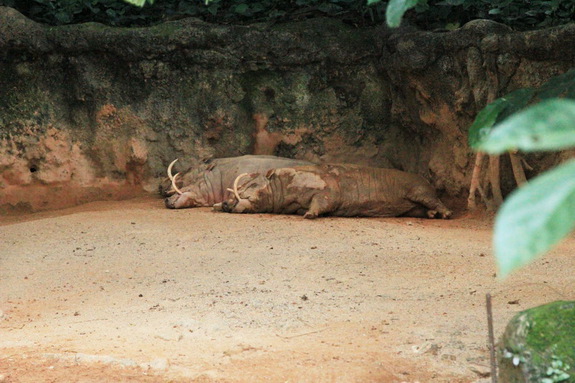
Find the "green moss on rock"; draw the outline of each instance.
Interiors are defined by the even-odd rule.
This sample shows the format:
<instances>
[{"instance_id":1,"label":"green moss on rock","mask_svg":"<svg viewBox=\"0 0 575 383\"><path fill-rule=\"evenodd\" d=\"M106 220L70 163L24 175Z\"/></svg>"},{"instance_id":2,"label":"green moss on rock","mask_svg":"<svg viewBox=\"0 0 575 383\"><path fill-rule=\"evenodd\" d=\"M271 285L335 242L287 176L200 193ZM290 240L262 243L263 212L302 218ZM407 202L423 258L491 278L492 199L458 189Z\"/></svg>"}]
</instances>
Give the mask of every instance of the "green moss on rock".
<instances>
[{"instance_id":1,"label":"green moss on rock","mask_svg":"<svg viewBox=\"0 0 575 383\"><path fill-rule=\"evenodd\" d=\"M499 344L499 364L500 368L499 377L502 382L511 383L521 382L536 383L575 382L575 302L557 301L518 313L508 324Z\"/></svg>"}]
</instances>

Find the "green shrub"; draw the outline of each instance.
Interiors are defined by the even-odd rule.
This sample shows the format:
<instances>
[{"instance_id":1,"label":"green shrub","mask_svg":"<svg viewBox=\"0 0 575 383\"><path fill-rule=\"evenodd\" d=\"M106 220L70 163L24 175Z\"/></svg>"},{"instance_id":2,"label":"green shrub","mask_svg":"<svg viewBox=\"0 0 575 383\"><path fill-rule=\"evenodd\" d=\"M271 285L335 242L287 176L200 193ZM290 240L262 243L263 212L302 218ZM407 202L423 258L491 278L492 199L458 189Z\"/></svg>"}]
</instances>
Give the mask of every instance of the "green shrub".
<instances>
[{"instance_id":1,"label":"green shrub","mask_svg":"<svg viewBox=\"0 0 575 383\"><path fill-rule=\"evenodd\" d=\"M495 155L518 149L524 151L556 151L575 147L575 73L575 69L553 78L538 89L520 89L498 99L486 106L478 115L469 132L469 143L475 149ZM510 194L498 212L495 223L494 251L501 277L544 254L575 228L575 160L571 160L546 172Z\"/></svg>"},{"instance_id":2,"label":"green shrub","mask_svg":"<svg viewBox=\"0 0 575 383\"><path fill-rule=\"evenodd\" d=\"M474 19L488 19L502 23L519 30L529 30L564 24L575 20L575 1L570 0L459 0L423 0L418 5L415 12L408 16L417 24L424 29L444 28L449 25L456 27Z\"/></svg>"},{"instance_id":3,"label":"green shrub","mask_svg":"<svg viewBox=\"0 0 575 383\"><path fill-rule=\"evenodd\" d=\"M93 21L114 26L137 26L152 25L167 20L185 17L195 17L212 23L249 23L265 21L284 21L319 16L339 17L355 24L366 24L381 23L386 15L387 9L388 24L398 25L405 11L409 10L404 18L424 29L449 28L457 27L473 19L485 18L504 23L517 29L524 30L563 24L575 20L575 0L391 0L387 1L369 0L154 0L0 0L0 5L6 5L15 8L33 20L52 25L61 25ZM140 7L128 3L141 4L145 2L144 6Z\"/></svg>"},{"instance_id":4,"label":"green shrub","mask_svg":"<svg viewBox=\"0 0 575 383\"><path fill-rule=\"evenodd\" d=\"M186 17L194 17L213 23L249 23L265 21L278 21L319 16L341 17L356 23L371 23L380 21L384 4L369 6L364 2L356 0L212 0L207 4L202 0L159 0L141 7L119 0L0 0L0 5L11 6L35 21L52 25L61 25L94 21L113 26L136 26L153 25L164 21Z\"/></svg>"}]
</instances>

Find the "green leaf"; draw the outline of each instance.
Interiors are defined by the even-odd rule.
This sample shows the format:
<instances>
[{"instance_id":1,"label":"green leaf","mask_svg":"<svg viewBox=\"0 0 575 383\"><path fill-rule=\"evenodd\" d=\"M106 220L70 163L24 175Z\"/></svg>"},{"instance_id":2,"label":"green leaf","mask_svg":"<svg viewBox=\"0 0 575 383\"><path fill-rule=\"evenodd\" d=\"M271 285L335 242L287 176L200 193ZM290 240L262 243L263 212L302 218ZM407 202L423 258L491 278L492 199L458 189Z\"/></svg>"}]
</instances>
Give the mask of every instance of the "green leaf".
<instances>
[{"instance_id":1,"label":"green leaf","mask_svg":"<svg viewBox=\"0 0 575 383\"><path fill-rule=\"evenodd\" d=\"M488 136L491 131L494 124L514 112L524 107L530 101L535 91L529 87L524 89L519 89L510 93L503 97L497 99L488 105L479 112L469 130L468 139L470 146L476 149Z\"/></svg>"},{"instance_id":2,"label":"green leaf","mask_svg":"<svg viewBox=\"0 0 575 383\"><path fill-rule=\"evenodd\" d=\"M146 0L123 0L128 3L139 7L143 7L146 2Z\"/></svg>"},{"instance_id":3,"label":"green leaf","mask_svg":"<svg viewBox=\"0 0 575 383\"><path fill-rule=\"evenodd\" d=\"M220 6L219 3L216 2L211 5L207 7L208 12L215 17L218 12ZM213 3L213 0L212 1Z\"/></svg>"},{"instance_id":4,"label":"green leaf","mask_svg":"<svg viewBox=\"0 0 575 383\"><path fill-rule=\"evenodd\" d=\"M456 23L447 23L444 28L445 29L451 31L453 31L459 28L460 27L460 23L458 22L454 22Z\"/></svg>"},{"instance_id":5,"label":"green leaf","mask_svg":"<svg viewBox=\"0 0 575 383\"><path fill-rule=\"evenodd\" d=\"M477 149L492 154L497 154L516 148L526 151L559 150L575 146L575 101L563 99L549 99L529 108L510 117L494 127L486 138L477 145Z\"/></svg>"},{"instance_id":6,"label":"green leaf","mask_svg":"<svg viewBox=\"0 0 575 383\"><path fill-rule=\"evenodd\" d=\"M491 131L491 129L497 120L497 118L501 112L506 106L508 102L505 98L499 98L486 106L478 113L475 120L469 129L468 138L470 146L476 149L479 144L484 141Z\"/></svg>"},{"instance_id":7,"label":"green leaf","mask_svg":"<svg viewBox=\"0 0 575 383\"><path fill-rule=\"evenodd\" d=\"M330 3L324 3L317 6L318 10L327 14L334 14L342 10L342 7L336 4Z\"/></svg>"},{"instance_id":8,"label":"green leaf","mask_svg":"<svg viewBox=\"0 0 575 383\"><path fill-rule=\"evenodd\" d=\"M249 11L249 7L247 4L243 3L241 4L239 4L235 7L234 12L239 14L244 15Z\"/></svg>"},{"instance_id":9,"label":"green leaf","mask_svg":"<svg viewBox=\"0 0 575 383\"><path fill-rule=\"evenodd\" d=\"M367 4L370 5L380 2L382 0L367 0Z\"/></svg>"},{"instance_id":10,"label":"green leaf","mask_svg":"<svg viewBox=\"0 0 575 383\"><path fill-rule=\"evenodd\" d=\"M57 19L59 23L64 24L70 23L71 21L71 17L69 13L62 11L60 11L55 14L55 18Z\"/></svg>"},{"instance_id":11,"label":"green leaf","mask_svg":"<svg viewBox=\"0 0 575 383\"><path fill-rule=\"evenodd\" d=\"M265 10L266 9L264 5L261 3L252 3L251 6L251 12L254 13L260 12Z\"/></svg>"},{"instance_id":12,"label":"green leaf","mask_svg":"<svg viewBox=\"0 0 575 383\"><path fill-rule=\"evenodd\" d=\"M459 6L464 4L466 0L445 0L437 3L436 4L436 5L447 6Z\"/></svg>"},{"instance_id":13,"label":"green leaf","mask_svg":"<svg viewBox=\"0 0 575 383\"><path fill-rule=\"evenodd\" d=\"M510 195L502 206L496 218L494 230L494 249L500 277L504 277L514 270L530 262L547 251L575 227L575 163L574 159L532 180L526 185L516 190Z\"/></svg>"},{"instance_id":14,"label":"green leaf","mask_svg":"<svg viewBox=\"0 0 575 383\"><path fill-rule=\"evenodd\" d=\"M388 4L386 10L386 22L389 27L398 27L405 12L410 9L414 7L420 0L391 0Z\"/></svg>"}]
</instances>

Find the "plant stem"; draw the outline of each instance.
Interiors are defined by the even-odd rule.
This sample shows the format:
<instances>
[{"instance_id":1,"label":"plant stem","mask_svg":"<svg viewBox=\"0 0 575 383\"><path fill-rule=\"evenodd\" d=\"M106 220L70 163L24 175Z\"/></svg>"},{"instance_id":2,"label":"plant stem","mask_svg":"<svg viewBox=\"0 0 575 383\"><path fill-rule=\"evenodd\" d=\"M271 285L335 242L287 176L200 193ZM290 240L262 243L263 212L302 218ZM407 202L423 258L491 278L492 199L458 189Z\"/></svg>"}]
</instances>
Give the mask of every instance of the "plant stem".
<instances>
[{"instance_id":1,"label":"plant stem","mask_svg":"<svg viewBox=\"0 0 575 383\"><path fill-rule=\"evenodd\" d=\"M488 292L486 295L486 305L488 328L488 336L490 352L490 359L492 383L497 383L497 368L495 354L495 345L493 325L492 304L491 300L491 296Z\"/></svg>"}]
</instances>

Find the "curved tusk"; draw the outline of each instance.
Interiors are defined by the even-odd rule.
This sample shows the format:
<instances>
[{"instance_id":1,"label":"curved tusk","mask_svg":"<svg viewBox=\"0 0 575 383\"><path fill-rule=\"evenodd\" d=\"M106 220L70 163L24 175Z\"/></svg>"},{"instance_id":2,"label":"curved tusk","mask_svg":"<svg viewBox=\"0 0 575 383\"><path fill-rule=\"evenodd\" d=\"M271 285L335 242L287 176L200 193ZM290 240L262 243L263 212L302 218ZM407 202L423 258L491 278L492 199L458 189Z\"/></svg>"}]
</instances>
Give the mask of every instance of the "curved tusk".
<instances>
[{"instance_id":1,"label":"curved tusk","mask_svg":"<svg viewBox=\"0 0 575 383\"><path fill-rule=\"evenodd\" d=\"M176 173L171 180L172 182L172 186L176 192L180 195L182 195L183 194L181 190L176 186L176 180L180 173Z\"/></svg>"},{"instance_id":2,"label":"curved tusk","mask_svg":"<svg viewBox=\"0 0 575 383\"><path fill-rule=\"evenodd\" d=\"M174 176L172 176L172 170L173 166L178 160L179 159L174 159L176 160L172 161L168 167L167 172L167 174L170 180L173 180Z\"/></svg>"},{"instance_id":3,"label":"curved tusk","mask_svg":"<svg viewBox=\"0 0 575 383\"><path fill-rule=\"evenodd\" d=\"M233 189L234 194L238 200L239 201L241 201L241 199L237 190L237 187L240 179L243 177L248 175L248 173L243 173L236 177L236 178L234 182Z\"/></svg>"}]
</instances>

